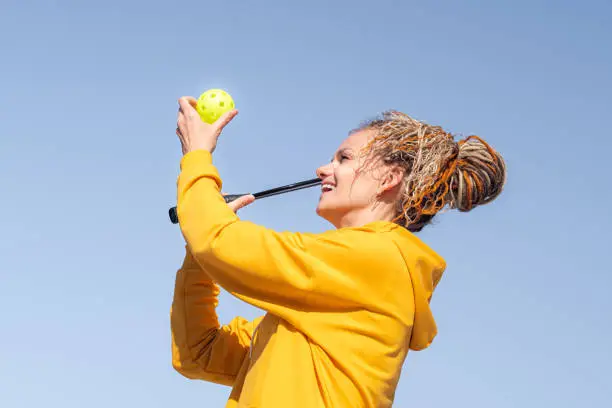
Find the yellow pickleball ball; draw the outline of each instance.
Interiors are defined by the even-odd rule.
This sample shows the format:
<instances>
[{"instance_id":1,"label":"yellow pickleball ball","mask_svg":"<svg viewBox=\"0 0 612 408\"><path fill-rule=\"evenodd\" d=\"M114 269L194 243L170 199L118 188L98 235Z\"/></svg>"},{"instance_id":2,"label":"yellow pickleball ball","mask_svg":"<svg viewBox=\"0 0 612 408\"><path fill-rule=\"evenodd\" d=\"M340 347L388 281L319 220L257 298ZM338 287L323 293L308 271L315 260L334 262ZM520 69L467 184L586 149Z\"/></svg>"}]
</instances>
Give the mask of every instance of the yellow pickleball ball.
<instances>
[{"instance_id":1,"label":"yellow pickleball ball","mask_svg":"<svg viewBox=\"0 0 612 408\"><path fill-rule=\"evenodd\" d=\"M202 120L207 123L212 124L223 114L235 108L234 102L231 96L225 91L221 89L210 89L201 94L198 98L196 108Z\"/></svg>"}]
</instances>

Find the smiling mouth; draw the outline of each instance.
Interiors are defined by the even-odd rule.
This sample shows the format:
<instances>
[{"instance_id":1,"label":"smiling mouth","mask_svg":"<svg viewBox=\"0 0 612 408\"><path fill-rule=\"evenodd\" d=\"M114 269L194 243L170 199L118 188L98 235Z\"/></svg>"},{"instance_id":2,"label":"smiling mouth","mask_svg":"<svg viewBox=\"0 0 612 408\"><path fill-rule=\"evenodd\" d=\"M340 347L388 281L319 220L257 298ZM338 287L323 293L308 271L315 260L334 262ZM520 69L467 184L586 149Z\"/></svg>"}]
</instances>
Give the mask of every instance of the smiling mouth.
<instances>
[{"instance_id":1,"label":"smiling mouth","mask_svg":"<svg viewBox=\"0 0 612 408\"><path fill-rule=\"evenodd\" d=\"M321 188L322 193L331 192L329 191L334 191L336 187L330 184L323 184Z\"/></svg>"}]
</instances>

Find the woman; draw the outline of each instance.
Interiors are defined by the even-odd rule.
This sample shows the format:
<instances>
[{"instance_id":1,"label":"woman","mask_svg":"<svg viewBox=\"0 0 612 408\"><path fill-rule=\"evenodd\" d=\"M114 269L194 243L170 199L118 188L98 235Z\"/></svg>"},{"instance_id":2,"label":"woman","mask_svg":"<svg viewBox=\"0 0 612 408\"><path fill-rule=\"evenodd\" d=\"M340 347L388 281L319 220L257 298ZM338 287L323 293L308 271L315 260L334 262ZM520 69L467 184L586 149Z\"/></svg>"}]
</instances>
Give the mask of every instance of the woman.
<instances>
[{"instance_id":1,"label":"woman","mask_svg":"<svg viewBox=\"0 0 612 408\"><path fill-rule=\"evenodd\" d=\"M171 315L173 367L186 377L233 386L227 407L391 407L407 351L428 348L438 331L428 303L446 266L444 259L413 235L446 206L466 212L499 196L505 181L505 166L502 157L477 136L458 142L441 128L421 123L399 112L386 112L381 119L363 125L344 140L330 163L316 170L323 183L317 213L337 228L320 234L277 232L239 219L235 211L253 201L253 196L245 196L227 206L221 194L221 179L210 158L222 130L238 113L230 112L211 125L202 122L194 108L195 98L180 98L177 133L184 146L178 185L178 216L186 244L186 256L177 276ZM215 311L219 286L240 299L268 312L252 322L236 316L228 325L219 325Z\"/></svg>"}]
</instances>

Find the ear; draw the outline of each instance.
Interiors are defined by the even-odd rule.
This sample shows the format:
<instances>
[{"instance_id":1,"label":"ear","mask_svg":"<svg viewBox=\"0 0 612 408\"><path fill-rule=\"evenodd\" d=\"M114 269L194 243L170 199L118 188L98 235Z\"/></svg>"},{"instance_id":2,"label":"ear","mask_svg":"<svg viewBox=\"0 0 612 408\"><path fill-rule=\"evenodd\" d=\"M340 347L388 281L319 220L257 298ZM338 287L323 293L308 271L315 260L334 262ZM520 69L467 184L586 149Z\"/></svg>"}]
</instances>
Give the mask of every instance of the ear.
<instances>
[{"instance_id":1,"label":"ear","mask_svg":"<svg viewBox=\"0 0 612 408\"><path fill-rule=\"evenodd\" d=\"M404 175L404 171L401 167L397 166L393 166L388 168L381 181L379 188L379 194L383 194L387 192L391 191L401 185Z\"/></svg>"}]
</instances>

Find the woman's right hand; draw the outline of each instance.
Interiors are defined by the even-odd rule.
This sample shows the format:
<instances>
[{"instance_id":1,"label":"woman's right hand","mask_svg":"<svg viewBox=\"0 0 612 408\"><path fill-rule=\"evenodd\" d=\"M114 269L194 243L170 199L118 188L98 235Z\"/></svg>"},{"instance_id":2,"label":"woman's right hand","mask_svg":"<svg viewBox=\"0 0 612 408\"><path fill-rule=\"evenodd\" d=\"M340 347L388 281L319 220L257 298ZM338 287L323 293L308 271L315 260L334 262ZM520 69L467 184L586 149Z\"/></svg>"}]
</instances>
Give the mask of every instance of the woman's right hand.
<instances>
[{"instance_id":1,"label":"woman's right hand","mask_svg":"<svg viewBox=\"0 0 612 408\"><path fill-rule=\"evenodd\" d=\"M235 200L228 203L228 206L236 213L242 208L252 203L255 199L256 198L252 195L248 194L238 198ZM228 194L224 193L223 193L224 196Z\"/></svg>"}]
</instances>

